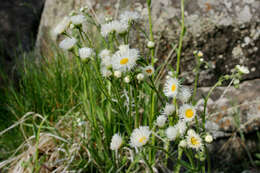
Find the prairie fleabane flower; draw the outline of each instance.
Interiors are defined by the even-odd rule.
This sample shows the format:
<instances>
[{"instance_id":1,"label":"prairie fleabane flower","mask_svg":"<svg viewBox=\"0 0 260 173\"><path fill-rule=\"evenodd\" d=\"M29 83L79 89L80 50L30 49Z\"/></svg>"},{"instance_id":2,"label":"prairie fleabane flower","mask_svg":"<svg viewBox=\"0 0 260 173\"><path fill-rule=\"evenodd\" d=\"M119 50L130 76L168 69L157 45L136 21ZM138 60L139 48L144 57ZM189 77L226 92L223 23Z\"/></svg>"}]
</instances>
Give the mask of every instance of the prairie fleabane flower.
<instances>
[{"instance_id":1,"label":"prairie fleabane flower","mask_svg":"<svg viewBox=\"0 0 260 173\"><path fill-rule=\"evenodd\" d=\"M136 21L140 19L141 17L138 12L125 11L125 12L120 15L119 18L122 22L127 23L131 22L132 21Z\"/></svg>"},{"instance_id":2,"label":"prairie fleabane flower","mask_svg":"<svg viewBox=\"0 0 260 173\"><path fill-rule=\"evenodd\" d=\"M114 134L111 141L110 145L110 149L113 150L118 150L121 146L123 142L123 140L121 136L122 135L116 134Z\"/></svg>"},{"instance_id":3,"label":"prairie fleabane flower","mask_svg":"<svg viewBox=\"0 0 260 173\"><path fill-rule=\"evenodd\" d=\"M76 44L77 40L73 37L71 38L66 38L62 41L60 42L59 47L64 50L68 50L72 49L75 44Z\"/></svg>"},{"instance_id":4,"label":"prairie fleabane flower","mask_svg":"<svg viewBox=\"0 0 260 173\"><path fill-rule=\"evenodd\" d=\"M111 56L111 54L110 50L106 49L102 50L99 54L99 57L102 58L104 58L108 56Z\"/></svg>"},{"instance_id":5,"label":"prairie fleabane flower","mask_svg":"<svg viewBox=\"0 0 260 173\"><path fill-rule=\"evenodd\" d=\"M82 25L82 24L85 20L85 16L80 14L81 15L75 15L70 17L70 19L72 23L72 24L77 25Z\"/></svg>"},{"instance_id":6,"label":"prairie fleabane flower","mask_svg":"<svg viewBox=\"0 0 260 173\"><path fill-rule=\"evenodd\" d=\"M188 133L187 137L186 138L187 146L194 149L198 150L202 148L202 140L200 136L193 130L189 130Z\"/></svg>"},{"instance_id":7,"label":"prairie fleabane flower","mask_svg":"<svg viewBox=\"0 0 260 173\"><path fill-rule=\"evenodd\" d=\"M139 51L135 49L130 49L128 45L124 45L123 48L121 45L121 49L116 52L115 53L112 58L113 61L112 64L114 70L119 70L123 72L125 72L132 69L135 65L139 55Z\"/></svg>"},{"instance_id":8,"label":"prairie fleabane flower","mask_svg":"<svg viewBox=\"0 0 260 173\"><path fill-rule=\"evenodd\" d=\"M123 33L127 31L128 25L126 23L115 20L113 21L112 21L108 23L101 25L101 33L103 37L109 36L107 35L114 32L120 33L119 34Z\"/></svg>"},{"instance_id":9,"label":"prairie fleabane flower","mask_svg":"<svg viewBox=\"0 0 260 173\"><path fill-rule=\"evenodd\" d=\"M164 114L168 116L172 115L174 113L175 109L175 105L167 103L166 104L164 108L163 113Z\"/></svg>"},{"instance_id":10,"label":"prairie fleabane flower","mask_svg":"<svg viewBox=\"0 0 260 173\"><path fill-rule=\"evenodd\" d=\"M182 135L180 136L184 135L185 131L186 132L187 127L186 122L179 120L179 122L173 127L177 127L176 128L178 131L178 135Z\"/></svg>"},{"instance_id":11,"label":"prairie fleabane flower","mask_svg":"<svg viewBox=\"0 0 260 173\"><path fill-rule=\"evenodd\" d=\"M184 121L192 121L194 118L196 114L196 110L194 106L193 108L193 106L188 104L184 104L180 109L180 117L184 119Z\"/></svg>"},{"instance_id":12,"label":"prairie fleabane flower","mask_svg":"<svg viewBox=\"0 0 260 173\"><path fill-rule=\"evenodd\" d=\"M245 74L249 74L249 72L248 68L244 66L236 65L236 67L235 67L240 73Z\"/></svg>"},{"instance_id":13,"label":"prairie fleabane flower","mask_svg":"<svg viewBox=\"0 0 260 173\"><path fill-rule=\"evenodd\" d=\"M147 75L148 76L150 76L154 74L154 70L153 66L147 66L143 68L143 73Z\"/></svg>"},{"instance_id":14,"label":"prairie fleabane flower","mask_svg":"<svg viewBox=\"0 0 260 173\"><path fill-rule=\"evenodd\" d=\"M166 131L165 132L168 139L172 141L173 140L175 140L178 135L178 129L176 127L170 126L166 129Z\"/></svg>"},{"instance_id":15,"label":"prairie fleabane flower","mask_svg":"<svg viewBox=\"0 0 260 173\"><path fill-rule=\"evenodd\" d=\"M85 59L90 57L94 55L94 51L90 48L84 47L85 48L80 48L79 50L79 54L80 58L84 60Z\"/></svg>"},{"instance_id":16,"label":"prairie fleabane flower","mask_svg":"<svg viewBox=\"0 0 260 173\"><path fill-rule=\"evenodd\" d=\"M56 37L64 32L65 32L65 30L69 27L70 21L69 17L64 17L62 21L56 25L56 27L51 31L51 35L53 39L56 39Z\"/></svg>"},{"instance_id":17,"label":"prairie fleabane flower","mask_svg":"<svg viewBox=\"0 0 260 173\"><path fill-rule=\"evenodd\" d=\"M130 138L130 145L133 147L140 147L144 145L148 142L151 132L152 131L150 131L148 126L142 126L138 128L133 131Z\"/></svg>"},{"instance_id":18,"label":"prairie fleabane flower","mask_svg":"<svg viewBox=\"0 0 260 173\"><path fill-rule=\"evenodd\" d=\"M164 115L159 115L161 116L157 117L156 121L156 125L159 127L163 127L165 124L167 120L167 117Z\"/></svg>"},{"instance_id":19,"label":"prairie fleabane flower","mask_svg":"<svg viewBox=\"0 0 260 173\"><path fill-rule=\"evenodd\" d=\"M182 87L181 86L180 91L178 94L178 99L182 101L184 103L188 101L189 101L189 100L191 96L191 90L187 87Z\"/></svg>"},{"instance_id":20,"label":"prairie fleabane flower","mask_svg":"<svg viewBox=\"0 0 260 173\"><path fill-rule=\"evenodd\" d=\"M178 91L179 87L179 83L177 79L176 78L168 77L166 82L164 86L164 93L167 97L174 98L177 96Z\"/></svg>"}]
</instances>

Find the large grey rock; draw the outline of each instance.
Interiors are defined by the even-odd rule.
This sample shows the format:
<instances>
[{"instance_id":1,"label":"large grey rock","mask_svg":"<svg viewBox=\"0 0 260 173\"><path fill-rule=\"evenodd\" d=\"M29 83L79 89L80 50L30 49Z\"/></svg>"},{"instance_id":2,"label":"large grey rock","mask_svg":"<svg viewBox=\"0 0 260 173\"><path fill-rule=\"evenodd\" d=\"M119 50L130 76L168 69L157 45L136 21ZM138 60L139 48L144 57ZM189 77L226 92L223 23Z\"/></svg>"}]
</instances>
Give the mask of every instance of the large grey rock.
<instances>
[{"instance_id":1,"label":"large grey rock","mask_svg":"<svg viewBox=\"0 0 260 173\"><path fill-rule=\"evenodd\" d=\"M209 68L202 67L201 77L199 83L200 86L211 86L217 81L218 77L224 74L230 73L232 68L237 64L242 64L248 66L251 72L250 74L246 75L244 79L254 79L260 77L260 36L260 0L225 0L221 1L209 0L185 0L185 21L187 28L187 33L184 40L183 54L181 62L181 76L185 78L185 84L191 84L194 80L194 73L192 72L195 62L193 56L193 50L202 50L204 53L204 59L209 62ZM87 4L93 8L97 13L97 17L103 18L106 15L117 15L115 8L132 10L133 8L143 14L143 18L147 20L147 10L145 0L135 0L129 1L123 0L119 1L113 0L109 1L101 0L86 0L82 1L74 0L47 0L45 5L38 37L37 47L46 52L50 38L49 33L62 19L62 18L70 13L72 9L76 9ZM171 49L171 43L177 44L180 31L180 27L178 23L180 16L180 0L154 0L152 3L152 12L154 27L154 31L156 34L156 39L160 46L158 50L157 56L160 61L164 61ZM144 44L140 44L139 48L144 49ZM172 55L173 61L176 62L176 56ZM143 23L148 28L147 24Z\"/></svg>"},{"instance_id":2,"label":"large grey rock","mask_svg":"<svg viewBox=\"0 0 260 173\"><path fill-rule=\"evenodd\" d=\"M4 65L10 63L15 57L19 56L20 50L27 51L31 50L34 46L35 42L41 15L41 10L44 4L44 0L36 0L38 1L32 0L1 0L0 11L0 48L1 64L4 63Z\"/></svg>"}]
</instances>

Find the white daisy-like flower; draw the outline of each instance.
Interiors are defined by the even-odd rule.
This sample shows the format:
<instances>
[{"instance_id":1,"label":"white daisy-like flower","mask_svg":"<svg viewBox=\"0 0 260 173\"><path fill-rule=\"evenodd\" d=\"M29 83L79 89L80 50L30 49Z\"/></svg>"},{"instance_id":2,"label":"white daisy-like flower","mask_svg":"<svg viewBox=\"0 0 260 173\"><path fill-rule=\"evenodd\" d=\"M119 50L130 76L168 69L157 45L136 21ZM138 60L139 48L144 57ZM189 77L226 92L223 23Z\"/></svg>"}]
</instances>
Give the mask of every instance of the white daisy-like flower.
<instances>
[{"instance_id":1,"label":"white daisy-like flower","mask_svg":"<svg viewBox=\"0 0 260 173\"><path fill-rule=\"evenodd\" d=\"M64 50L69 50L73 48L73 47L77 42L76 38L72 37L73 38L66 38L62 41L60 42L59 47L63 49Z\"/></svg>"},{"instance_id":2,"label":"white daisy-like flower","mask_svg":"<svg viewBox=\"0 0 260 173\"><path fill-rule=\"evenodd\" d=\"M85 59L91 57L94 53L93 49L85 47L84 48L80 48L79 50L79 54L80 58L84 60Z\"/></svg>"},{"instance_id":3,"label":"white daisy-like flower","mask_svg":"<svg viewBox=\"0 0 260 173\"><path fill-rule=\"evenodd\" d=\"M116 52L115 53L112 58L113 61L112 64L114 70L119 70L123 72L125 72L132 69L136 64L136 62L139 56L139 51L136 49L130 49L128 45L128 47L124 46L124 49L119 50Z\"/></svg>"},{"instance_id":4,"label":"white daisy-like flower","mask_svg":"<svg viewBox=\"0 0 260 173\"><path fill-rule=\"evenodd\" d=\"M214 140L213 139L212 135L208 134L205 136L205 142L210 143Z\"/></svg>"},{"instance_id":5,"label":"white daisy-like flower","mask_svg":"<svg viewBox=\"0 0 260 173\"><path fill-rule=\"evenodd\" d=\"M181 87L180 89L180 93L179 91L178 96L179 100L180 100L184 103L188 101L190 99L191 95L191 90L187 87Z\"/></svg>"},{"instance_id":6,"label":"white daisy-like flower","mask_svg":"<svg viewBox=\"0 0 260 173\"><path fill-rule=\"evenodd\" d=\"M165 132L168 139L172 141L173 140L175 140L178 135L178 129L177 128L173 126L169 126L166 130Z\"/></svg>"},{"instance_id":7,"label":"white daisy-like flower","mask_svg":"<svg viewBox=\"0 0 260 173\"><path fill-rule=\"evenodd\" d=\"M139 73L139 75L138 73L136 77L138 81L142 81L144 78L144 74L143 73Z\"/></svg>"},{"instance_id":8,"label":"white daisy-like flower","mask_svg":"<svg viewBox=\"0 0 260 173\"><path fill-rule=\"evenodd\" d=\"M164 92L167 97L174 98L176 97L178 92L179 86L179 82L176 78L168 77L164 87Z\"/></svg>"},{"instance_id":9,"label":"white daisy-like flower","mask_svg":"<svg viewBox=\"0 0 260 173\"><path fill-rule=\"evenodd\" d=\"M116 78L120 78L122 76L122 72L120 71L114 71L114 75Z\"/></svg>"},{"instance_id":10,"label":"white daisy-like flower","mask_svg":"<svg viewBox=\"0 0 260 173\"><path fill-rule=\"evenodd\" d=\"M85 16L80 14L79 15L75 15L70 17L71 22L75 25L81 25L85 20Z\"/></svg>"},{"instance_id":11,"label":"white daisy-like flower","mask_svg":"<svg viewBox=\"0 0 260 173\"><path fill-rule=\"evenodd\" d=\"M148 76L149 76L153 75L155 70L154 70L153 66L150 65L143 68L143 73L147 75Z\"/></svg>"},{"instance_id":12,"label":"white daisy-like flower","mask_svg":"<svg viewBox=\"0 0 260 173\"><path fill-rule=\"evenodd\" d=\"M108 23L101 25L101 33L103 37L109 36L107 35L114 32L116 32L120 34L126 32L128 28L128 25L126 23L115 20L113 21L112 21Z\"/></svg>"},{"instance_id":13,"label":"white daisy-like flower","mask_svg":"<svg viewBox=\"0 0 260 173\"><path fill-rule=\"evenodd\" d=\"M180 117L184 119L184 121L192 121L194 118L196 114L196 110L194 106L188 104L184 104L180 109Z\"/></svg>"},{"instance_id":14,"label":"white daisy-like flower","mask_svg":"<svg viewBox=\"0 0 260 173\"><path fill-rule=\"evenodd\" d=\"M62 21L56 25L56 26L51 32L51 36L53 40L55 40L57 36L63 33L68 28L70 24L70 20L69 17L64 17Z\"/></svg>"},{"instance_id":15,"label":"white daisy-like flower","mask_svg":"<svg viewBox=\"0 0 260 173\"><path fill-rule=\"evenodd\" d=\"M119 18L122 22L128 23L132 21L136 21L140 19L141 17L139 13L137 12L126 11L120 15Z\"/></svg>"},{"instance_id":16,"label":"white daisy-like flower","mask_svg":"<svg viewBox=\"0 0 260 173\"><path fill-rule=\"evenodd\" d=\"M110 50L106 49L102 50L99 54L99 57L102 58L104 58L108 56L111 56L111 54Z\"/></svg>"},{"instance_id":17,"label":"white daisy-like flower","mask_svg":"<svg viewBox=\"0 0 260 173\"><path fill-rule=\"evenodd\" d=\"M155 47L155 43L152 41L150 41L147 43L147 47L151 49Z\"/></svg>"},{"instance_id":18,"label":"white daisy-like flower","mask_svg":"<svg viewBox=\"0 0 260 173\"><path fill-rule=\"evenodd\" d=\"M118 150L121 146L123 142L123 140L120 134L114 134L111 141L110 145L110 149L113 150Z\"/></svg>"},{"instance_id":19,"label":"white daisy-like flower","mask_svg":"<svg viewBox=\"0 0 260 173\"><path fill-rule=\"evenodd\" d=\"M186 132L187 127L186 122L179 120L178 123L173 127L176 127L178 131L178 135L182 135L180 136L184 135L185 131Z\"/></svg>"},{"instance_id":20,"label":"white daisy-like flower","mask_svg":"<svg viewBox=\"0 0 260 173\"><path fill-rule=\"evenodd\" d=\"M103 77L109 77L113 74L112 73L106 66L102 66L101 69L101 73Z\"/></svg>"},{"instance_id":21,"label":"white daisy-like flower","mask_svg":"<svg viewBox=\"0 0 260 173\"><path fill-rule=\"evenodd\" d=\"M188 135L186 137L187 146L189 147L197 150L202 149L202 145L203 146L201 137L194 131L189 131Z\"/></svg>"},{"instance_id":22,"label":"white daisy-like flower","mask_svg":"<svg viewBox=\"0 0 260 173\"><path fill-rule=\"evenodd\" d=\"M144 145L148 142L151 132L152 131L150 131L148 126L142 126L138 128L133 131L130 138L130 145L133 147L140 147Z\"/></svg>"},{"instance_id":23,"label":"white daisy-like flower","mask_svg":"<svg viewBox=\"0 0 260 173\"><path fill-rule=\"evenodd\" d=\"M164 108L163 113L168 116L169 116L173 114L175 110L175 105L167 103L166 104Z\"/></svg>"},{"instance_id":24,"label":"white daisy-like flower","mask_svg":"<svg viewBox=\"0 0 260 173\"><path fill-rule=\"evenodd\" d=\"M156 125L159 127L163 127L165 124L167 120L167 117L165 115L161 115L157 117L156 121Z\"/></svg>"},{"instance_id":25,"label":"white daisy-like flower","mask_svg":"<svg viewBox=\"0 0 260 173\"><path fill-rule=\"evenodd\" d=\"M245 74L249 74L250 73L247 67L244 66L236 65L236 67L235 67L240 73Z\"/></svg>"}]
</instances>

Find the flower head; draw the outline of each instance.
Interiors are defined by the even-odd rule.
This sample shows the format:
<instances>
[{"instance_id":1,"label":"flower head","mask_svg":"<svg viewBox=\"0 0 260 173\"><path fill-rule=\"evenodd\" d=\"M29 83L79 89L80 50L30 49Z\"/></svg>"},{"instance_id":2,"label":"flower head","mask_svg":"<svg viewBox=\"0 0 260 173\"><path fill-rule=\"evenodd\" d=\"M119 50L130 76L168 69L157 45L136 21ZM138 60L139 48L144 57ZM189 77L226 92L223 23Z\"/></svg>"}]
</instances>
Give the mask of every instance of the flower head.
<instances>
[{"instance_id":1,"label":"flower head","mask_svg":"<svg viewBox=\"0 0 260 173\"><path fill-rule=\"evenodd\" d=\"M150 76L154 74L154 70L153 66L150 65L143 68L143 73L147 75L148 76Z\"/></svg>"},{"instance_id":2,"label":"flower head","mask_svg":"<svg viewBox=\"0 0 260 173\"><path fill-rule=\"evenodd\" d=\"M85 20L85 16L80 14L81 15L75 15L70 17L70 19L72 23L72 24L77 25L81 25Z\"/></svg>"},{"instance_id":3,"label":"flower head","mask_svg":"<svg viewBox=\"0 0 260 173\"><path fill-rule=\"evenodd\" d=\"M62 41L60 42L59 47L63 49L64 50L68 50L72 49L75 44L76 44L77 40L73 37L71 38L66 38Z\"/></svg>"},{"instance_id":4,"label":"flower head","mask_svg":"<svg viewBox=\"0 0 260 173\"><path fill-rule=\"evenodd\" d=\"M165 124L167 120L167 117L164 115L159 115L161 116L157 117L156 121L156 125L159 127L163 127Z\"/></svg>"},{"instance_id":5,"label":"flower head","mask_svg":"<svg viewBox=\"0 0 260 173\"><path fill-rule=\"evenodd\" d=\"M125 84L126 83L130 83L130 77L128 76L127 75L124 79Z\"/></svg>"},{"instance_id":6,"label":"flower head","mask_svg":"<svg viewBox=\"0 0 260 173\"><path fill-rule=\"evenodd\" d=\"M79 55L81 59L85 59L91 57L94 53L92 49L91 48L83 47L85 48L80 48L79 51Z\"/></svg>"},{"instance_id":7,"label":"flower head","mask_svg":"<svg viewBox=\"0 0 260 173\"><path fill-rule=\"evenodd\" d=\"M163 113L168 116L169 116L173 114L175 110L175 105L167 103L166 104L164 108Z\"/></svg>"},{"instance_id":8,"label":"flower head","mask_svg":"<svg viewBox=\"0 0 260 173\"><path fill-rule=\"evenodd\" d=\"M114 75L116 78L120 78L122 76L122 72L120 71L114 71Z\"/></svg>"},{"instance_id":9,"label":"flower head","mask_svg":"<svg viewBox=\"0 0 260 173\"><path fill-rule=\"evenodd\" d=\"M164 92L167 97L175 98L177 95L177 94L179 87L179 83L177 79L176 78L168 77L166 82L164 86Z\"/></svg>"},{"instance_id":10,"label":"flower head","mask_svg":"<svg viewBox=\"0 0 260 173\"><path fill-rule=\"evenodd\" d=\"M236 67L235 67L240 73L245 74L249 74L249 72L248 68L244 66L236 65Z\"/></svg>"},{"instance_id":11,"label":"flower head","mask_svg":"<svg viewBox=\"0 0 260 173\"><path fill-rule=\"evenodd\" d=\"M121 136L122 135L116 134L114 134L111 141L110 145L110 149L113 150L118 150L121 146L123 142L123 140Z\"/></svg>"},{"instance_id":12,"label":"flower head","mask_svg":"<svg viewBox=\"0 0 260 173\"><path fill-rule=\"evenodd\" d=\"M115 53L112 58L113 60L112 65L114 70L119 70L123 72L130 70L136 65L136 61L137 61L139 55L139 51L135 49L130 49L128 45L123 46L125 47L121 47L121 49L116 52Z\"/></svg>"},{"instance_id":13,"label":"flower head","mask_svg":"<svg viewBox=\"0 0 260 173\"><path fill-rule=\"evenodd\" d=\"M143 73L139 73L139 75L138 73L136 77L138 81L142 81L144 78L144 74Z\"/></svg>"},{"instance_id":14,"label":"flower head","mask_svg":"<svg viewBox=\"0 0 260 173\"><path fill-rule=\"evenodd\" d=\"M180 136L184 135L185 131L186 132L187 127L186 122L179 120L178 123L173 127L176 127L178 131L178 135L182 135Z\"/></svg>"},{"instance_id":15,"label":"flower head","mask_svg":"<svg viewBox=\"0 0 260 173\"><path fill-rule=\"evenodd\" d=\"M178 129L176 127L170 126L166 129L165 133L166 131L166 135L169 140L175 140L178 135Z\"/></svg>"},{"instance_id":16,"label":"flower head","mask_svg":"<svg viewBox=\"0 0 260 173\"><path fill-rule=\"evenodd\" d=\"M70 22L69 17L64 17L62 21L56 25L56 26L51 32L52 39L56 39L56 37L64 32L65 32L65 31L69 26Z\"/></svg>"},{"instance_id":17,"label":"flower head","mask_svg":"<svg viewBox=\"0 0 260 173\"><path fill-rule=\"evenodd\" d=\"M99 54L100 59L101 58L104 58L111 55L111 54L110 50L106 49L103 49Z\"/></svg>"},{"instance_id":18,"label":"flower head","mask_svg":"<svg viewBox=\"0 0 260 173\"><path fill-rule=\"evenodd\" d=\"M201 137L193 130L190 131L189 129L188 134L186 138L187 146L194 149L198 150L202 148L202 146L203 146Z\"/></svg>"},{"instance_id":19,"label":"flower head","mask_svg":"<svg viewBox=\"0 0 260 173\"><path fill-rule=\"evenodd\" d=\"M208 134L205 136L205 142L210 143L214 140L213 139L212 135Z\"/></svg>"},{"instance_id":20,"label":"flower head","mask_svg":"<svg viewBox=\"0 0 260 173\"><path fill-rule=\"evenodd\" d=\"M187 87L182 87L181 86L180 91L178 94L178 98L184 103L188 101L190 99L191 95L191 90Z\"/></svg>"},{"instance_id":21,"label":"flower head","mask_svg":"<svg viewBox=\"0 0 260 173\"><path fill-rule=\"evenodd\" d=\"M180 109L180 117L184 119L184 121L192 121L194 118L196 114L196 110L194 106L188 104L184 104Z\"/></svg>"},{"instance_id":22,"label":"flower head","mask_svg":"<svg viewBox=\"0 0 260 173\"><path fill-rule=\"evenodd\" d=\"M148 126L142 126L138 128L133 131L130 138L130 145L133 147L140 147L144 145L148 142L151 132L152 131L150 131Z\"/></svg>"},{"instance_id":23,"label":"flower head","mask_svg":"<svg viewBox=\"0 0 260 173\"><path fill-rule=\"evenodd\" d=\"M150 41L147 43L147 47L151 49L155 47L155 43L152 41Z\"/></svg>"},{"instance_id":24,"label":"flower head","mask_svg":"<svg viewBox=\"0 0 260 173\"><path fill-rule=\"evenodd\" d=\"M131 22L132 21L136 21L140 19L141 17L138 12L125 11L125 12L120 15L119 18L122 22L127 23Z\"/></svg>"},{"instance_id":25,"label":"flower head","mask_svg":"<svg viewBox=\"0 0 260 173\"><path fill-rule=\"evenodd\" d=\"M113 21L112 21L108 23L101 25L101 33L103 37L109 36L107 35L114 32L120 33L119 34L123 33L127 31L128 25L126 23L115 20Z\"/></svg>"}]
</instances>

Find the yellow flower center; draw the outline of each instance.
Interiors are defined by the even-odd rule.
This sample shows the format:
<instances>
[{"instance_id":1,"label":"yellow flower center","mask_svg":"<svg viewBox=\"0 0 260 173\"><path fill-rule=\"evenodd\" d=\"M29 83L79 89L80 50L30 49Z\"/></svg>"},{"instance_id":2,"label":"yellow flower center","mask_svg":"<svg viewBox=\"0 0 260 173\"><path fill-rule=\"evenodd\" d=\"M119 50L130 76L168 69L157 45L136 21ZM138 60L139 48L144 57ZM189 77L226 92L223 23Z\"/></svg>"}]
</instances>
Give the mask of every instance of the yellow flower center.
<instances>
[{"instance_id":1,"label":"yellow flower center","mask_svg":"<svg viewBox=\"0 0 260 173\"><path fill-rule=\"evenodd\" d=\"M123 65L127 64L129 60L128 58L124 58L120 60L120 64Z\"/></svg>"},{"instance_id":2,"label":"yellow flower center","mask_svg":"<svg viewBox=\"0 0 260 173\"><path fill-rule=\"evenodd\" d=\"M150 74L151 72L152 74L152 69L147 69L146 72Z\"/></svg>"},{"instance_id":3,"label":"yellow flower center","mask_svg":"<svg viewBox=\"0 0 260 173\"><path fill-rule=\"evenodd\" d=\"M194 145L198 145L199 143L199 142L195 137L191 137L191 144Z\"/></svg>"},{"instance_id":4,"label":"yellow flower center","mask_svg":"<svg viewBox=\"0 0 260 173\"><path fill-rule=\"evenodd\" d=\"M188 118L192 118L194 114L193 110L191 109L187 109L185 113L185 116Z\"/></svg>"},{"instance_id":5,"label":"yellow flower center","mask_svg":"<svg viewBox=\"0 0 260 173\"><path fill-rule=\"evenodd\" d=\"M171 90L173 93L176 89L176 85L174 83L171 88Z\"/></svg>"},{"instance_id":6,"label":"yellow flower center","mask_svg":"<svg viewBox=\"0 0 260 173\"><path fill-rule=\"evenodd\" d=\"M144 136L140 138L139 139L138 141L143 144L144 144L144 143L146 139L146 137Z\"/></svg>"}]
</instances>

